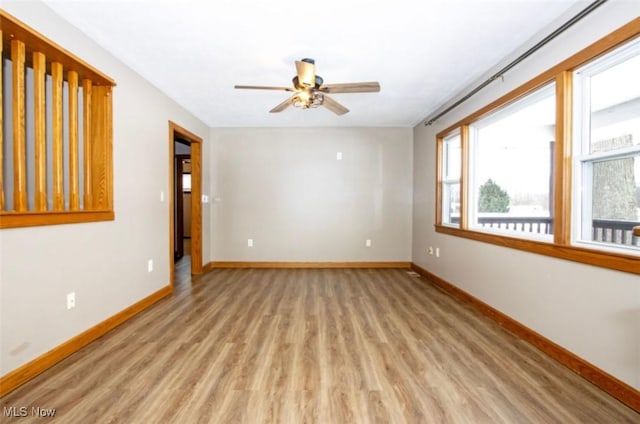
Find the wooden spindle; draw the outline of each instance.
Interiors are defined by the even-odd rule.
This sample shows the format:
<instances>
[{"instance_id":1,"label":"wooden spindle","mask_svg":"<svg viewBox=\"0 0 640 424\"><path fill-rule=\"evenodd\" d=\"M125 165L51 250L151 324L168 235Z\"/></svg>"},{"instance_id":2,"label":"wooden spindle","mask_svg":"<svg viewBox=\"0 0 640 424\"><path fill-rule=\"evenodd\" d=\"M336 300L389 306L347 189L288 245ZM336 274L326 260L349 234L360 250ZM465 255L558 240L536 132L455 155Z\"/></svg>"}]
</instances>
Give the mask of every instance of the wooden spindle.
<instances>
[{"instance_id":1,"label":"wooden spindle","mask_svg":"<svg viewBox=\"0 0 640 424\"><path fill-rule=\"evenodd\" d=\"M46 89L46 59L45 55L39 52L33 52L33 67L34 75L33 79L34 91L34 123L35 145L35 211L47 211L46 164L46 99L45 95Z\"/></svg>"},{"instance_id":2,"label":"wooden spindle","mask_svg":"<svg viewBox=\"0 0 640 424\"><path fill-rule=\"evenodd\" d=\"M3 132L4 131L0 130L0 212L4 210L5 199L4 199L3 166L3 160L4 162L3 153L4 149L3 144ZM4 129L3 113L3 85L2 83L3 79L2 64L1 62L3 46L3 34L1 29L0 31L0 129Z\"/></svg>"},{"instance_id":3,"label":"wooden spindle","mask_svg":"<svg viewBox=\"0 0 640 424\"><path fill-rule=\"evenodd\" d=\"M25 45L22 41L14 40L11 43L12 76L13 82L13 155L14 177L14 211L21 212L27 211L26 153L25 103Z\"/></svg>"},{"instance_id":4,"label":"wooden spindle","mask_svg":"<svg viewBox=\"0 0 640 424\"><path fill-rule=\"evenodd\" d=\"M92 155L91 118L92 88L92 81L88 79L84 79L82 83L83 89L83 175L84 179L83 190L84 190L83 205L84 210L90 210L93 208L92 175L92 163L91 159Z\"/></svg>"},{"instance_id":5,"label":"wooden spindle","mask_svg":"<svg viewBox=\"0 0 640 424\"><path fill-rule=\"evenodd\" d=\"M91 182L92 186L93 202L92 206L96 209L105 210L111 210L113 206L113 202L109 188L112 187L113 176L112 175L112 167L107 165L112 163L112 113L111 90L111 86L94 85L92 89L91 116L92 114L91 124L92 142L91 153Z\"/></svg>"},{"instance_id":6,"label":"wooden spindle","mask_svg":"<svg viewBox=\"0 0 640 424\"><path fill-rule=\"evenodd\" d=\"M78 93L78 74L74 71L69 71L67 76L68 84L68 110L69 126L68 125L69 136L69 209L74 211L79 209L79 190L78 167L78 107L77 103Z\"/></svg>"},{"instance_id":7,"label":"wooden spindle","mask_svg":"<svg viewBox=\"0 0 640 424\"><path fill-rule=\"evenodd\" d=\"M53 153L53 210L58 211L64 210L63 162L63 67L61 63L55 62L51 63L52 81L52 101Z\"/></svg>"}]
</instances>

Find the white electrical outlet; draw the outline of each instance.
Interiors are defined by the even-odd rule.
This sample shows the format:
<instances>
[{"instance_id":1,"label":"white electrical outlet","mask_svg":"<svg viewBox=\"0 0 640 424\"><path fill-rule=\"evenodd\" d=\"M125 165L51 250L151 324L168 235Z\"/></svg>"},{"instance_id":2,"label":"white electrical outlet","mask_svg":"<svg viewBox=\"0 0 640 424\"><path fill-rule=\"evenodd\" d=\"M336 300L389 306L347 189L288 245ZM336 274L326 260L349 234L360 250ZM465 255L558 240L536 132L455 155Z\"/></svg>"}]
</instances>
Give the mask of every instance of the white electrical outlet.
<instances>
[{"instance_id":1,"label":"white electrical outlet","mask_svg":"<svg viewBox=\"0 0 640 424\"><path fill-rule=\"evenodd\" d=\"M75 308L76 302L75 296L75 292L71 292L67 294L67 310L69 310Z\"/></svg>"},{"instance_id":2,"label":"white electrical outlet","mask_svg":"<svg viewBox=\"0 0 640 424\"><path fill-rule=\"evenodd\" d=\"M366 239L365 244L366 247L371 247L372 245L372 243L370 239Z\"/></svg>"},{"instance_id":3,"label":"white electrical outlet","mask_svg":"<svg viewBox=\"0 0 640 424\"><path fill-rule=\"evenodd\" d=\"M433 255L434 253L434 248L431 246L429 246L428 249L428 253L429 255Z\"/></svg>"},{"instance_id":4,"label":"white electrical outlet","mask_svg":"<svg viewBox=\"0 0 640 424\"><path fill-rule=\"evenodd\" d=\"M440 250L438 246L435 251L436 257L440 257Z\"/></svg>"},{"instance_id":5,"label":"white electrical outlet","mask_svg":"<svg viewBox=\"0 0 640 424\"><path fill-rule=\"evenodd\" d=\"M253 239L248 239L247 242L247 246L249 247L253 247L254 244Z\"/></svg>"},{"instance_id":6,"label":"white electrical outlet","mask_svg":"<svg viewBox=\"0 0 640 424\"><path fill-rule=\"evenodd\" d=\"M154 260L150 259L148 261L148 272L152 272L153 270L153 261Z\"/></svg>"},{"instance_id":7,"label":"white electrical outlet","mask_svg":"<svg viewBox=\"0 0 640 424\"><path fill-rule=\"evenodd\" d=\"M338 161L342 160L343 154L342 156L342 152L337 152L336 157L336 158Z\"/></svg>"}]
</instances>

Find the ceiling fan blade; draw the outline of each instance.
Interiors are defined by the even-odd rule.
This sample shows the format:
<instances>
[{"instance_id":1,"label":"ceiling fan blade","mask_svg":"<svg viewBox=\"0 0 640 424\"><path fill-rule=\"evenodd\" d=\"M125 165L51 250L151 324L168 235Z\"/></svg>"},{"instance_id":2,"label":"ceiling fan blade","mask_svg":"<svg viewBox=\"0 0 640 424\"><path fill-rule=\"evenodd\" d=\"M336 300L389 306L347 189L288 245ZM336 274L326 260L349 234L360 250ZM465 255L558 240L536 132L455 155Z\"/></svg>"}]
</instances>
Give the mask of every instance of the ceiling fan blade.
<instances>
[{"instance_id":1,"label":"ceiling fan blade","mask_svg":"<svg viewBox=\"0 0 640 424\"><path fill-rule=\"evenodd\" d=\"M324 94L324 100L322 104L324 106L333 112L338 115L342 115L350 111L348 109L328 96Z\"/></svg>"},{"instance_id":2,"label":"ceiling fan blade","mask_svg":"<svg viewBox=\"0 0 640 424\"><path fill-rule=\"evenodd\" d=\"M284 101L269 111L271 113L277 113L283 111L293 103L293 101L297 94L293 96Z\"/></svg>"},{"instance_id":3,"label":"ceiling fan blade","mask_svg":"<svg viewBox=\"0 0 640 424\"><path fill-rule=\"evenodd\" d=\"M294 89L290 87L268 86L263 86L243 85L235 85L234 88L237 89L247 89L268 90L287 91L291 92L295 91Z\"/></svg>"},{"instance_id":4,"label":"ceiling fan blade","mask_svg":"<svg viewBox=\"0 0 640 424\"><path fill-rule=\"evenodd\" d=\"M304 87L315 87L316 74L315 71L315 64L305 60L303 61L295 61L298 79L299 84Z\"/></svg>"},{"instance_id":5,"label":"ceiling fan blade","mask_svg":"<svg viewBox=\"0 0 640 424\"><path fill-rule=\"evenodd\" d=\"M320 87L319 90L326 93L353 93L376 92L380 92L380 84L377 82L361 82L359 83L352 83L330 84L325 84Z\"/></svg>"}]
</instances>

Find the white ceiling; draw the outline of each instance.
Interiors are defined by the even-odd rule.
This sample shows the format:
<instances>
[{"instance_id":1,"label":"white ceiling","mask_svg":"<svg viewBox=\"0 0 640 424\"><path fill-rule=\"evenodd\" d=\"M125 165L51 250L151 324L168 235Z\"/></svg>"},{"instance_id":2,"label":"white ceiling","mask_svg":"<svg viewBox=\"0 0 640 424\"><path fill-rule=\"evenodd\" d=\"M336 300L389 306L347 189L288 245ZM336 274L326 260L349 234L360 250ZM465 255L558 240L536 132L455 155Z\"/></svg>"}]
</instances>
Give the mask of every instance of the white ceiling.
<instances>
[{"instance_id":1,"label":"white ceiling","mask_svg":"<svg viewBox=\"0 0 640 424\"><path fill-rule=\"evenodd\" d=\"M586 0L400 0L375 2L370 0L327 0L312 2L297 0L94 0L90 1L44 0L50 7L211 127L298 126L414 126L513 51L576 4L587 5ZM339 117L324 108L305 110L290 108L279 114L267 113L270 109L287 98L289 93L272 91L234 90L234 84L289 86L295 73L294 59L314 57L318 74L328 83L380 81L381 93L336 94L331 96L352 111Z\"/></svg>"}]
</instances>

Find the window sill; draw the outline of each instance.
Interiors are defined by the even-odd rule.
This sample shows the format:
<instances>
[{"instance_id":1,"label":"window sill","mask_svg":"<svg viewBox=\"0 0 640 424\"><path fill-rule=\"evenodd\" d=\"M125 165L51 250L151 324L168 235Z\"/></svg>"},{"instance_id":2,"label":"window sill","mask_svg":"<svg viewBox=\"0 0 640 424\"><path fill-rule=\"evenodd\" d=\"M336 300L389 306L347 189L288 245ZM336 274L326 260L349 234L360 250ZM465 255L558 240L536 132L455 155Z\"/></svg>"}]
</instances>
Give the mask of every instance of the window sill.
<instances>
[{"instance_id":1,"label":"window sill","mask_svg":"<svg viewBox=\"0 0 640 424\"><path fill-rule=\"evenodd\" d=\"M441 225L435 225L436 232L483 242L534 253L591 265L635 274L640 274L640 257L635 256L589 249L574 246L560 245L539 241L518 238L469 230L464 230Z\"/></svg>"},{"instance_id":2,"label":"window sill","mask_svg":"<svg viewBox=\"0 0 640 424\"><path fill-rule=\"evenodd\" d=\"M48 211L46 212L26 212L22 213L8 212L4 212L0 213L0 229L36 226L67 224L104 221L112 221L115 217L114 211Z\"/></svg>"}]
</instances>

